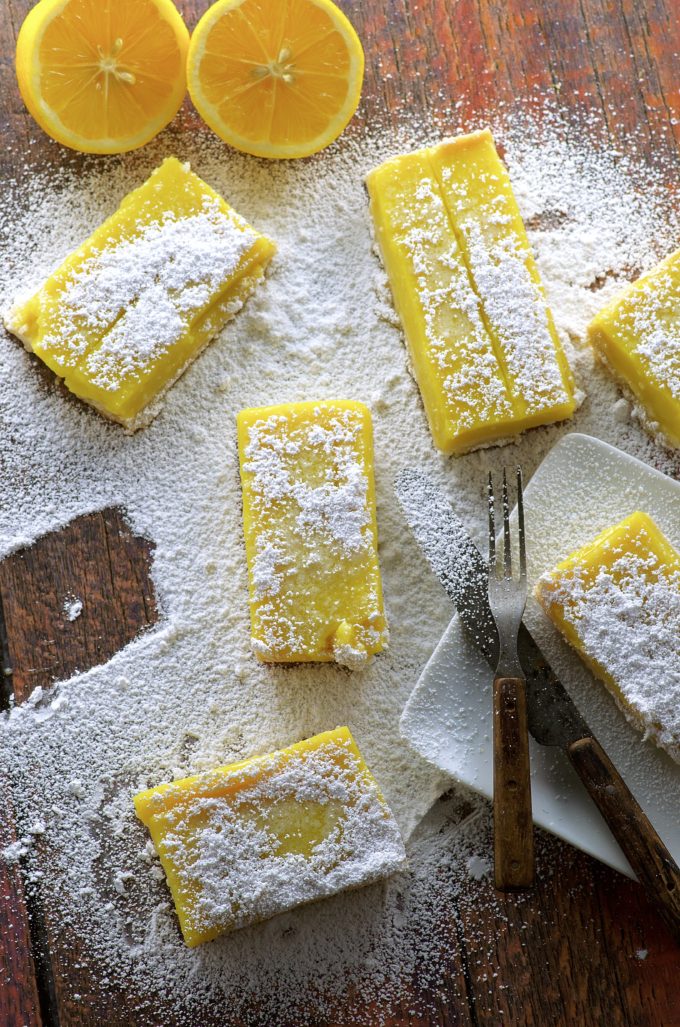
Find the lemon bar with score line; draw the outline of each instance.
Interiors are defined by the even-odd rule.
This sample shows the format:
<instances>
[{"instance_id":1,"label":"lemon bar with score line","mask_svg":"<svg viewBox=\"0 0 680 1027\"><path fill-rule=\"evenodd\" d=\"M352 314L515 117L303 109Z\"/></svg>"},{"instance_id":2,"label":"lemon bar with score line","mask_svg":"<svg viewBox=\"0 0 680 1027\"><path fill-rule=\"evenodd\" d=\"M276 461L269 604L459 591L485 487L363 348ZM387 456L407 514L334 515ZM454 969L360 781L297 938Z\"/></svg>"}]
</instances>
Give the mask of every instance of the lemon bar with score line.
<instances>
[{"instance_id":1,"label":"lemon bar with score line","mask_svg":"<svg viewBox=\"0 0 680 1027\"><path fill-rule=\"evenodd\" d=\"M248 565L253 649L265 661L332 661L356 668L385 646L387 638L380 573L378 566L371 416L362 403L340 400L296 403L240 411L237 422L243 496L244 532Z\"/></svg>"},{"instance_id":2,"label":"lemon bar with score line","mask_svg":"<svg viewBox=\"0 0 680 1027\"><path fill-rule=\"evenodd\" d=\"M396 823L348 729L343 727L318 735L279 751L146 790L133 798L137 814L149 830L172 893L184 939L191 948L224 933L344 890L366 885L404 867L406 860L404 846Z\"/></svg>"},{"instance_id":3,"label":"lemon bar with score line","mask_svg":"<svg viewBox=\"0 0 680 1027\"><path fill-rule=\"evenodd\" d=\"M597 677L604 683L629 720L680 762L680 554L648 515L638 511L606 530L539 579L535 593L543 609Z\"/></svg>"},{"instance_id":4,"label":"lemon bar with score line","mask_svg":"<svg viewBox=\"0 0 680 1027\"><path fill-rule=\"evenodd\" d=\"M65 381L69 390L109 418L134 431L157 413L158 400L243 303L263 274L275 245L248 225L211 187L175 158L167 158L144 184L124 198L118 210L70 255L31 298L14 306L4 320L8 329Z\"/></svg>"},{"instance_id":5,"label":"lemon bar with score line","mask_svg":"<svg viewBox=\"0 0 680 1027\"><path fill-rule=\"evenodd\" d=\"M389 160L369 173L366 180L377 241L392 289L395 306L402 322L412 362L436 446L454 455L505 440L529 428L570 417L576 406L572 376L545 299L539 275L505 167L498 156L490 131L484 130Z\"/></svg>"},{"instance_id":6,"label":"lemon bar with score line","mask_svg":"<svg viewBox=\"0 0 680 1027\"><path fill-rule=\"evenodd\" d=\"M676 250L658 265L622 290L593 319L588 328L588 338L596 353L616 378L629 389L640 406L643 423L670 447L680 447L680 250Z\"/></svg>"}]
</instances>

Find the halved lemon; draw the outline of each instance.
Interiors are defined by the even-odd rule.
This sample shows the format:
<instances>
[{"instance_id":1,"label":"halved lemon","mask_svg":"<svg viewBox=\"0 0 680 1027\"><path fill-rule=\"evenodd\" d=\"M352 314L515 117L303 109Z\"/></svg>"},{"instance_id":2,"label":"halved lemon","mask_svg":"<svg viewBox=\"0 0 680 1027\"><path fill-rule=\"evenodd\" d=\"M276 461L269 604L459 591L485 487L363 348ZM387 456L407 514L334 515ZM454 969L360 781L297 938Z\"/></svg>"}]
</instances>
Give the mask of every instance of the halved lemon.
<instances>
[{"instance_id":1,"label":"halved lemon","mask_svg":"<svg viewBox=\"0 0 680 1027\"><path fill-rule=\"evenodd\" d=\"M19 87L26 106L39 125L58 142L77 150L96 153L117 153L141 147L170 122L179 109L186 92L186 58L190 35L172 0L41 0L26 17L17 40L16 69Z\"/></svg>"},{"instance_id":2,"label":"halved lemon","mask_svg":"<svg viewBox=\"0 0 680 1027\"><path fill-rule=\"evenodd\" d=\"M203 16L192 35L188 59L188 89L199 114L222 139L238 149L254 155L272 158L297 158L307 156L327 146L343 131L359 104L365 61L361 44L352 24L331 0L219 0Z\"/></svg>"}]
</instances>

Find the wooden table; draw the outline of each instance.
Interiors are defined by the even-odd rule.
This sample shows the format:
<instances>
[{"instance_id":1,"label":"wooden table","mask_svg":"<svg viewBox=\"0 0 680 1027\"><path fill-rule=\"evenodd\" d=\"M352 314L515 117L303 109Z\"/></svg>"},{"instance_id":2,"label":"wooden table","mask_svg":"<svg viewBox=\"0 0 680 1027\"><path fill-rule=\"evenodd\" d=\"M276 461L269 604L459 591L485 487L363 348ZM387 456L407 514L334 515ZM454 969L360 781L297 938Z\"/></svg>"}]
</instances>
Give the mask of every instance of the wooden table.
<instances>
[{"instance_id":1,"label":"wooden table","mask_svg":"<svg viewBox=\"0 0 680 1027\"><path fill-rule=\"evenodd\" d=\"M343 4L363 39L367 58L365 87L359 118L391 125L416 109L426 119L440 118L444 127L447 104L454 97L462 120L474 122L497 105L534 92L553 94L564 108L598 112L616 149L634 132L650 162L657 153L677 158L680 135L680 10L673 0L348 0ZM451 923L449 971L436 1014L424 1021L413 1018L409 996L389 1022L394 1026L456 1025L475 1027L678 1027L680 1023L680 951L652 910L639 886L581 854L557 845L560 872L541 880L530 897L496 897L506 915L502 923L491 910L489 880L469 883L478 893L457 926ZM106 510L80 519L0 564L0 631L4 664L14 672L5 678L5 703L11 687L19 703L35 688L104 661L157 617L149 570L153 546L131 534L121 510ZM149 1025L183 1025L159 1007L151 1017L138 1011L139 995L105 992L78 965L78 941L66 947L36 901L28 911L18 874L0 862L0 1027ZM32 0L0 0L0 118L5 145L0 160L4 172L19 172L27 157L55 162L65 155L39 133L23 108L12 71L16 34ZM60 642L61 610L56 599L70 593L87 597L86 610L66 646ZM191 28L208 4L199 0L178 2ZM11 817L0 818L0 848L13 840ZM191 130L197 117L187 104L179 117L179 128ZM238 1027L223 1010L202 1023ZM367 1027L376 1022L380 1011L365 1009L360 1014ZM75 990L83 997L77 1004L69 997Z\"/></svg>"}]
</instances>

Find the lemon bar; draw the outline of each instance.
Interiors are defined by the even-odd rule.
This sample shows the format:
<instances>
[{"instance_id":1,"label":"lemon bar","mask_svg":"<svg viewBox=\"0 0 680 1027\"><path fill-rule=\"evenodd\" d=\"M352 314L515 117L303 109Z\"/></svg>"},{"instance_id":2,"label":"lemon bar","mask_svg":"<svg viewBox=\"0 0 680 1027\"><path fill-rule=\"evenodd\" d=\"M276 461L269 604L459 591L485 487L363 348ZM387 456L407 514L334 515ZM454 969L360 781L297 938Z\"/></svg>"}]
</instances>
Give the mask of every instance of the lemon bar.
<instances>
[{"instance_id":1,"label":"lemon bar","mask_svg":"<svg viewBox=\"0 0 680 1027\"><path fill-rule=\"evenodd\" d=\"M248 566L253 649L263 661L332 661L356 669L384 647L388 639L378 561L371 416L364 404L348 401L304 402L244 410L237 417L243 501L244 531Z\"/></svg>"},{"instance_id":2,"label":"lemon bar","mask_svg":"<svg viewBox=\"0 0 680 1027\"><path fill-rule=\"evenodd\" d=\"M486 129L391 159L369 173L366 180L377 241L390 282L435 444L444 452L457 454L503 441L531 427L568 418L576 408L572 376L547 305L537 269L506 169L497 154L491 133Z\"/></svg>"},{"instance_id":3,"label":"lemon bar","mask_svg":"<svg viewBox=\"0 0 680 1027\"><path fill-rule=\"evenodd\" d=\"M252 228L211 188L176 158L167 158L143 185L125 197L118 210L69 256L28 301L13 306L5 320L7 328L64 380L69 390L109 418L134 431L157 413L157 401L238 309L256 285L274 251L274 244Z\"/></svg>"},{"instance_id":4,"label":"lemon bar","mask_svg":"<svg viewBox=\"0 0 680 1027\"><path fill-rule=\"evenodd\" d=\"M588 335L595 352L612 373L633 395L639 406L638 410L647 428L672 447L680 447L680 250L677 250L658 265L622 290L598 313L589 326Z\"/></svg>"},{"instance_id":5,"label":"lemon bar","mask_svg":"<svg viewBox=\"0 0 680 1027\"><path fill-rule=\"evenodd\" d=\"M538 580L536 595L543 609L597 677L604 683L628 719L680 762L680 555L648 515L637 511L617 525L610 527Z\"/></svg>"},{"instance_id":6,"label":"lemon bar","mask_svg":"<svg viewBox=\"0 0 680 1027\"><path fill-rule=\"evenodd\" d=\"M154 788L133 797L137 815L148 828L166 874L186 944L191 947L212 940L219 934L257 922L298 906L342 891L371 883L405 866L405 849L395 820L347 728L343 727L316 736L279 751Z\"/></svg>"}]
</instances>

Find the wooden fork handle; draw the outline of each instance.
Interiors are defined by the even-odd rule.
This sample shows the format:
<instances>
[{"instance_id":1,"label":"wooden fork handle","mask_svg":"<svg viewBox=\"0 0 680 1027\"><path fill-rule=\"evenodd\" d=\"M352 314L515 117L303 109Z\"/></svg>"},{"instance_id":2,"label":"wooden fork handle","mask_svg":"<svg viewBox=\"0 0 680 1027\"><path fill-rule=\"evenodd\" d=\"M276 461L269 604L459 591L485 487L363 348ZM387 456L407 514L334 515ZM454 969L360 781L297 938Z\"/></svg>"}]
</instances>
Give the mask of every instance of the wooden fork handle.
<instances>
[{"instance_id":1,"label":"wooden fork handle","mask_svg":"<svg viewBox=\"0 0 680 1027\"><path fill-rule=\"evenodd\" d=\"M680 870L656 831L609 758L595 738L587 737L574 742L567 750L570 760L599 809L637 876L676 938L680 939Z\"/></svg>"},{"instance_id":2,"label":"wooden fork handle","mask_svg":"<svg viewBox=\"0 0 680 1027\"><path fill-rule=\"evenodd\" d=\"M494 850L495 884L499 890L519 890L531 887L534 879L533 829L531 799L525 681L520 678L497 677L493 683L494 813Z\"/></svg>"}]
</instances>

